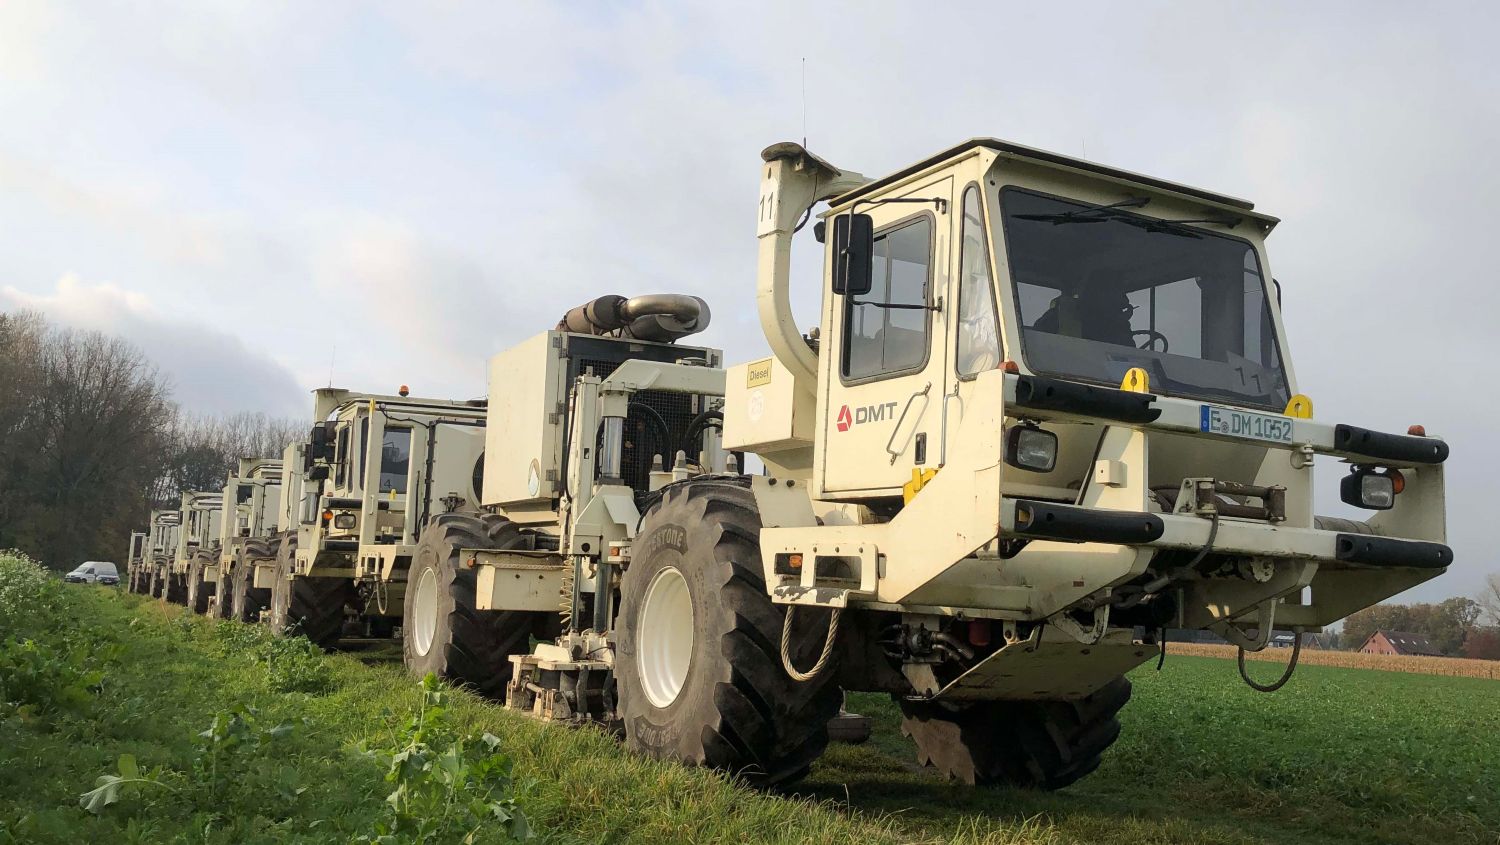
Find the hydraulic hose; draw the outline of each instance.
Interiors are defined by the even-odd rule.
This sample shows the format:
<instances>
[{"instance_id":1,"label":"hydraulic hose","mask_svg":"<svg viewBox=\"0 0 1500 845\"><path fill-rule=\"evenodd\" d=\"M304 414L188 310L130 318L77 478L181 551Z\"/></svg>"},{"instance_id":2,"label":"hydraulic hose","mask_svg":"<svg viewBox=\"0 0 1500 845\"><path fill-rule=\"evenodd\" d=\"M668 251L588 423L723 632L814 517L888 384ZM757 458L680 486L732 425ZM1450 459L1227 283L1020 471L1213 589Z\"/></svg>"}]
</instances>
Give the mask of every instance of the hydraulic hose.
<instances>
[{"instance_id":1,"label":"hydraulic hose","mask_svg":"<svg viewBox=\"0 0 1500 845\"><path fill-rule=\"evenodd\" d=\"M1283 687L1289 680L1294 672L1298 662L1302 640L1302 631L1296 631L1292 653L1284 672L1279 679L1268 685L1259 684L1250 678L1247 672L1245 658L1246 650L1242 647L1238 648L1238 667L1241 678L1254 690L1267 693L1276 691Z\"/></svg>"}]
</instances>

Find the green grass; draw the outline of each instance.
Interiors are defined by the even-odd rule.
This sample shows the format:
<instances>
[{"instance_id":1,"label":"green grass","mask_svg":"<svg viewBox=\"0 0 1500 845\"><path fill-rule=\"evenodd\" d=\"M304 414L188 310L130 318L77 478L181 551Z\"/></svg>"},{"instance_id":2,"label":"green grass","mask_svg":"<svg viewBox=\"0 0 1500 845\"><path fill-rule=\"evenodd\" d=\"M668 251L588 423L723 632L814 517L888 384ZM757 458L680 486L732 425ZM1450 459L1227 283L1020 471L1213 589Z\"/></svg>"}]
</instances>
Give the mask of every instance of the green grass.
<instances>
[{"instance_id":1,"label":"green grass","mask_svg":"<svg viewBox=\"0 0 1500 845\"><path fill-rule=\"evenodd\" d=\"M1161 674L1148 665L1132 674L1135 696L1122 713L1123 735L1094 775L1057 794L958 789L904 763L911 755L896 727L900 719L889 699L871 695L850 696L849 707L875 717L880 728L867 746L833 748L802 789L814 797L851 799L862 811L900 813L912 831L937 833L965 823L1007 825L1036 820L1060 842L1371 843L1500 843L1500 685L1493 681L1323 667L1302 667L1284 690L1270 695L1252 692L1238 679L1233 662L1218 659L1171 657ZM1250 664L1263 675L1271 668Z\"/></svg>"},{"instance_id":2,"label":"green grass","mask_svg":"<svg viewBox=\"0 0 1500 845\"><path fill-rule=\"evenodd\" d=\"M756 842L1233 843L1500 842L1500 683L1479 680L1305 666L1283 692L1262 696L1243 687L1229 661L1170 657L1165 672L1136 671L1136 697L1123 713L1124 734L1096 775L1056 795L966 788L914 768L888 698L851 695L850 708L876 718L877 732L866 745L834 747L792 797L754 793L710 773L634 758L601 732L547 727L461 693L452 695L447 714L456 732L493 733L516 767L517 799L543 842ZM0 725L0 842L347 842L372 831L373 821L387 815L385 768L361 746L392 746L423 695L399 667L346 655L324 657L270 641L243 626L189 618L133 596L51 583L7 590L15 569L0 559L0 639L32 638L53 656L33 674L60 679L20 694L1 677ZM207 787L199 734L221 714L249 705L261 727L292 726ZM97 815L80 808L78 798L124 754L177 789L138 784Z\"/></svg>"}]
</instances>

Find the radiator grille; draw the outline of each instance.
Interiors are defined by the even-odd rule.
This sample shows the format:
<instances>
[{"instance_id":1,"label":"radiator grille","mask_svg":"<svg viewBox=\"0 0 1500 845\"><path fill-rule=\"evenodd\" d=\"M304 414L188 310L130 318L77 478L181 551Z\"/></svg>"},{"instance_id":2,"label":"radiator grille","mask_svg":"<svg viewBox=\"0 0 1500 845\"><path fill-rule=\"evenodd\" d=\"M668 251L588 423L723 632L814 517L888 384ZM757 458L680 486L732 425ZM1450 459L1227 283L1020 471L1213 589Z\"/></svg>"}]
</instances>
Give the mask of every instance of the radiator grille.
<instances>
[{"instance_id":1,"label":"radiator grille","mask_svg":"<svg viewBox=\"0 0 1500 845\"><path fill-rule=\"evenodd\" d=\"M622 451L621 472L624 482L639 493L647 492L653 455L661 454L666 468L670 469L677 448L686 448L689 452L689 460L695 460L699 443L683 444L682 440L690 423L702 407L702 400L697 396L673 392L648 390L636 393L626 419ZM599 378L607 378L622 362L593 358L581 358L576 361L579 373L591 370ZM661 443L661 436L648 411L643 410L636 405L643 405L659 414L665 425L669 442Z\"/></svg>"}]
</instances>

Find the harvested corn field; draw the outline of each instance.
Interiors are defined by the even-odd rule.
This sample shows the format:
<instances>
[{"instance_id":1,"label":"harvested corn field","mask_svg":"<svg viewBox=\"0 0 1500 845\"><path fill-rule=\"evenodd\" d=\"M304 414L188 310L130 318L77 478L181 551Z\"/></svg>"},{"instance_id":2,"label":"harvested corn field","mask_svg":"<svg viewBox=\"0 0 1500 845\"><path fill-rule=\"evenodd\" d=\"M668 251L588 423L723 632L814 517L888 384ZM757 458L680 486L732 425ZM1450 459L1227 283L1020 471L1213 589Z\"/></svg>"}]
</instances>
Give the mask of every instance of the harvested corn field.
<instances>
[{"instance_id":1,"label":"harvested corn field","mask_svg":"<svg viewBox=\"0 0 1500 845\"><path fill-rule=\"evenodd\" d=\"M1453 677L1464 677L1500 680L1500 661L1426 656L1368 654L1355 652L1304 649L1299 656L1299 664L1412 673ZM1168 648L1169 655L1184 655L1235 659L1238 650L1233 646L1223 644L1171 643ZM1257 653L1247 653L1247 659L1257 661L1283 663L1290 657L1290 651L1286 649L1267 649Z\"/></svg>"}]
</instances>

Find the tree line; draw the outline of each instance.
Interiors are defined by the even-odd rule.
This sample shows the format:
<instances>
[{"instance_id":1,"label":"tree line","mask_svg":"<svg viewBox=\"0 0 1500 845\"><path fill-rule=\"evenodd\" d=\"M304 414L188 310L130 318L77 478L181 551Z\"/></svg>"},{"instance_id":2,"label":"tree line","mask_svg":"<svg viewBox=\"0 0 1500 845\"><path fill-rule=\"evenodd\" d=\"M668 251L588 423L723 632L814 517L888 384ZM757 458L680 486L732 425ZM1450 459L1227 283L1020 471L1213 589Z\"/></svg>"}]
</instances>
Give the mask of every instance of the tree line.
<instances>
[{"instance_id":1,"label":"tree line","mask_svg":"<svg viewBox=\"0 0 1500 845\"><path fill-rule=\"evenodd\" d=\"M87 559L122 561L130 531L144 528L151 509L176 507L184 491L221 489L239 457L278 457L285 445L304 433L300 422L251 412L210 418L188 414L173 400L170 382L137 347L115 336L54 326L36 312L0 313L0 548L19 548L54 569L68 569Z\"/></svg>"},{"instance_id":2,"label":"tree line","mask_svg":"<svg viewBox=\"0 0 1500 845\"><path fill-rule=\"evenodd\" d=\"M1398 631L1425 636L1438 651L1447 656L1500 660L1500 574L1490 574L1480 595L1475 598L1453 597L1434 604L1380 604L1355 612L1344 620L1340 643L1346 648L1357 651L1377 630Z\"/></svg>"}]
</instances>

